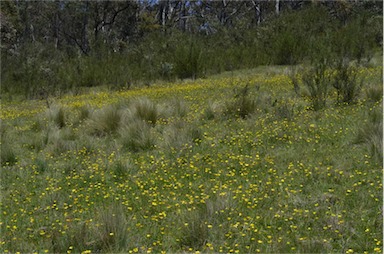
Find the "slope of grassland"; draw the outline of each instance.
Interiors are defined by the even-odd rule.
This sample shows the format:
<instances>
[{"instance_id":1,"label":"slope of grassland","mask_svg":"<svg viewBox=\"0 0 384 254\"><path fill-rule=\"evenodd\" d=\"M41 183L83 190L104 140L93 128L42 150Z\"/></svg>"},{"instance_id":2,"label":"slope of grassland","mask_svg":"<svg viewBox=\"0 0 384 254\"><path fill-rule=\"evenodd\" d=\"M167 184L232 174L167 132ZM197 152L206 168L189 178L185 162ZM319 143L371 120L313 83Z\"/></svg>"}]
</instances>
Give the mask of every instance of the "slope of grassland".
<instances>
[{"instance_id":1,"label":"slope of grassland","mask_svg":"<svg viewBox=\"0 0 384 254\"><path fill-rule=\"evenodd\" d=\"M1 252L61 252L122 252L126 253L195 252L255 253L260 252L326 252L363 253L382 252L382 129L373 129L382 126L382 67L362 69L360 74L365 77L365 85L358 101L350 105L338 105L333 90L324 109L317 111L311 110L307 91L303 86L297 94L293 90L293 85L283 71L256 70L219 76L207 79L170 84L161 84L148 88L111 92L96 92L50 100L49 109L45 101L29 101L21 103L2 103L1 114L1 195Z\"/></svg>"}]
</instances>

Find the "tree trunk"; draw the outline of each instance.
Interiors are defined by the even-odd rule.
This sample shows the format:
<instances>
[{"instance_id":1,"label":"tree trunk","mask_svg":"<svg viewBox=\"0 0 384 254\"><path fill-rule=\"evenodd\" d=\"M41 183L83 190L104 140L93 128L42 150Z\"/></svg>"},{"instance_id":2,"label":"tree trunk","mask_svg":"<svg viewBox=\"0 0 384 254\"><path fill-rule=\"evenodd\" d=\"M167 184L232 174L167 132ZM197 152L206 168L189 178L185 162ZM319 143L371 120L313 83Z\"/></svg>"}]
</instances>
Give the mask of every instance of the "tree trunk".
<instances>
[{"instance_id":1,"label":"tree trunk","mask_svg":"<svg viewBox=\"0 0 384 254\"><path fill-rule=\"evenodd\" d=\"M181 7L180 7L181 9L179 15L179 27L184 33L186 30L186 14L185 1L182 1L181 3Z\"/></svg>"},{"instance_id":2,"label":"tree trunk","mask_svg":"<svg viewBox=\"0 0 384 254\"><path fill-rule=\"evenodd\" d=\"M88 54L90 50L89 46L88 31L89 6L89 2L85 0L84 5L83 21L82 28L82 41L81 39L82 51L86 54Z\"/></svg>"},{"instance_id":3,"label":"tree trunk","mask_svg":"<svg viewBox=\"0 0 384 254\"><path fill-rule=\"evenodd\" d=\"M54 45L55 49L57 49L59 45L59 29L60 31L59 24L60 24L59 17L59 13L60 5L59 7L60 2L59 1L57 7L56 5L54 20L53 31Z\"/></svg>"},{"instance_id":4,"label":"tree trunk","mask_svg":"<svg viewBox=\"0 0 384 254\"><path fill-rule=\"evenodd\" d=\"M279 15L280 9L280 0L276 0L275 7L275 11L276 15Z\"/></svg>"}]
</instances>

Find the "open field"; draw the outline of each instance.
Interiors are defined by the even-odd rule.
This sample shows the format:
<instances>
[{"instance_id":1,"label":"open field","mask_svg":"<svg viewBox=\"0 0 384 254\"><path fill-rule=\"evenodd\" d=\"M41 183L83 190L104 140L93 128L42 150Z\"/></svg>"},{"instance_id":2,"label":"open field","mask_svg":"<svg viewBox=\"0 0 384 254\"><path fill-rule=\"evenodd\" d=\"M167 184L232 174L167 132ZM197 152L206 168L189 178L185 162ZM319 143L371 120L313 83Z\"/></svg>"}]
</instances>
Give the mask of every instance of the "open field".
<instances>
[{"instance_id":1,"label":"open field","mask_svg":"<svg viewBox=\"0 0 384 254\"><path fill-rule=\"evenodd\" d=\"M336 91L331 89L324 109L312 111L308 90L303 85L296 93L284 67L271 67L231 73L194 81L156 84L150 87L118 91L92 91L84 94L15 103L3 102L1 106L1 229L0 252L77 253L103 252L146 253L172 252L277 253L290 252L317 253L383 253L382 148L382 66L360 69L358 75L364 77L364 85L356 103L336 104Z\"/></svg>"}]
</instances>

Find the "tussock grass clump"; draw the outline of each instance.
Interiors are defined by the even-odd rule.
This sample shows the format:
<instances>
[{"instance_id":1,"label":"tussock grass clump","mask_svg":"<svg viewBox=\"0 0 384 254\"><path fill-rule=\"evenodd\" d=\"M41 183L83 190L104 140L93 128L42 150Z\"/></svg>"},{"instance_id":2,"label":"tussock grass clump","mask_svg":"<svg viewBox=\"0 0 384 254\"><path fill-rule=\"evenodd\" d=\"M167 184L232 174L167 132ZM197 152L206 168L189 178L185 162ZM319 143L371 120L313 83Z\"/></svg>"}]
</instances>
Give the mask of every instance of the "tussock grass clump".
<instances>
[{"instance_id":1,"label":"tussock grass clump","mask_svg":"<svg viewBox=\"0 0 384 254\"><path fill-rule=\"evenodd\" d=\"M187 102L186 104L185 100L178 98L174 98L170 101L169 106L169 112L171 116L179 117L182 118L186 116L189 108Z\"/></svg>"},{"instance_id":2,"label":"tussock grass clump","mask_svg":"<svg viewBox=\"0 0 384 254\"><path fill-rule=\"evenodd\" d=\"M279 119L283 119L292 120L294 116L294 106L287 103L281 103L281 104L276 106L275 109L275 116Z\"/></svg>"},{"instance_id":3,"label":"tussock grass clump","mask_svg":"<svg viewBox=\"0 0 384 254\"><path fill-rule=\"evenodd\" d=\"M0 150L1 148L0 154L1 152L1 165L4 166L10 166L14 165L17 161L17 157L13 147L12 148L11 144L7 141L4 142L2 139Z\"/></svg>"},{"instance_id":4,"label":"tussock grass clump","mask_svg":"<svg viewBox=\"0 0 384 254\"><path fill-rule=\"evenodd\" d=\"M373 102L378 102L383 99L383 88L382 84L378 84L380 85L371 85L367 87L365 91L366 97L369 100Z\"/></svg>"},{"instance_id":5,"label":"tussock grass clump","mask_svg":"<svg viewBox=\"0 0 384 254\"><path fill-rule=\"evenodd\" d=\"M82 121L89 118L90 117L92 112L91 108L87 105L85 105L79 108L78 109L78 121Z\"/></svg>"},{"instance_id":6,"label":"tussock grass clump","mask_svg":"<svg viewBox=\"0 0 384 254\"><path fill-rule=\"evenodd\" d=\"M134 164L129 161L125 161L121 159L117 159L112 165L111 169L113 173L114 174L118 177L126 176L127 175L131 173L132 173L135 168Z\"/></svg>"},{"instance_id":7,"label":"tussock grass clump","mask_svg":"<svg viewBox=\"0 0 384 254\"><path fill-rule=\"evenodd\" d=\"M0 164L3 166L10 166L14 165L17 161L17 159L15 151L11 144L11 143L8 131L8 126L4 124L2 120L0 120L0 126L1 130L0 135L0 146L1 162Z\"/></svg>"},{"instance_id":8,"label":"tussock grass clump","mask_svg":"<svg viewBox=\"0 0 384 254\"><path fill-rule=\"evenodd\" d=\"M46 129L48 124L50 124L47 121L47 114L39 114L34 117L34 120L32 124L31 129L36 132L40 132Z\"/></svg>"},{"instance_id":9,"label":"tussock grass clump","mask_svg":"<svg viewBox=\"0 0 384 254\"><path fill-rule=\"evenodd\" d=\"M114 105L112 105L95 111L93 115L92 113L90 124L89 122L89 129L91 133L98 136L102 136L110 134L114 134L118 129L120 125L121 119L121 113L118 107Z\"/></svg>"},{"instance_id":10,"label":"tussock grass clump","mask_svg":"<svg viewBox=\"0 0 384 254\"><path fill-rule=\"evenodd\" d=\"M191 248L196 249L200 249L206 244L208 237L209 231L207 225L207 216L204 212L199 210L195 210L187 213L183 216L187 219L181 229L182 234L180 238L179 244L186 249Z\"/></svg>"},{"instance_id":11,"label":"tussock grass clump","mask_svg":"<svg viewBox=\"0 0 384 254\"><path fill-rule=\"evenodd\" d=\"M98 252L111 252L125 249L131 244L127 229L128 227L128 219L122 206L113 204L110 207L106 206L98 208L95 212L96 216L93 217L93 220L97 221L97 225L93 226L87 223L82 221L72 224L65 234L60 233L55 230L50 230L53 232L48 232L52 235L51 246L54 253L62 253L67 251L69 246L72 246L73 251L80 252L84 250L90 250Z\"/></svg>"},{"instance_id":12,"label":"tussock grass clump","mask_svg":"<svg viewBox=\"0 0 384 254\"><path fill-rule=\"evenodd\" d=\"M75 148L77 143L76 141L77 137L73 131L73 130L68 128L60 129L59 127L55 126L50 126L46 131L44 135L42 140L43 144L40 146L44 147L45 145L45 149L50 152L58 155Z\"/></svg>"},{"instance_id":13,"label":"tussock grass clump","mask_svg":"<svg viewBox=\"0 0 384 254\"><path fill-rule=\"evenodd\" d=\"M222 110L222 105L216 102L209 102L207 106L204 111L203 115L203 119L210 120L212 120L218 118L218 116L222 114L223 108Z\"/></svg>"},{"instance_id":14,"label":"tussock grass clump","mask_svg":"<svg viewBox=\"0 0 384 254\"><path fill-rule=\"evenodd\" d=\"M36 169L39 173L43 173L47 171L48 169L48 165L47 161L43 158L42 157L38 157L35 161Z\"/></svg>"},{"instance_id":15,"label":"tussock grass clump","mask_svg":"<svg viewBox=\"0 0 384 254\"><path fill-rule=\"evenodd\" d=\"M181 148L182 147L187 144L193 143L193 142L197 143L201 140L203 135L200 129L194 124L190 124L184 121L176 121L167 127L164 131L164 143L165 147Z\"/></svg>"},{"instance_id":16,"label":"tussock grass clump","mask_svg":"<svg viewBox=\"0 0 384 254\"><path fill-rule=\"evenodd\" d=\"M28 145L28 147L29 149L37 152L43 150L47 144L48 139L47 138L47 130L43 130L43 131L27 137L23 139L24 144Z\"/></svg>"},{"instance_id":17,"label":"tussock grass clump","mask_svg":"<svg viewBox=\"0 0 384 254\"><path fill-rule=\"evenodd\" d=\"M117 250L121 250L130 244L129 232L127 231L129 219L126 216L124 208L120 205L112 204L111 207L106 207L99 209L98 214L97 220L100 222L100 226L96 228L94 232L92 232L94 241L91 243L95 249L99 249L105 251Z\"/></svg>"},{"instance_id":18,"label":"tussock grass clump","mask_svg":"<svg viewBox=\"0 0 384 254\"><path fill-rule=\"evenodd\" d=\"M296 95L300 96L301 95L300 78L298 74L300 69L301 72L302 70L302 68L295 67L291 67L290 71L288 73L288 77L289 77L291 82L293 86L293 89Z\"/></svg>"},{"instance_id":19,"label":"tussock grass clump","mask_svg":"<svg viewBox=\"0 0 384 254\"><path fill-rule=\"evenodd\" d=\"M128 150L133 152L137 152L147 150L154 148L156 140L154 135L149 124L143 121L136 119L127 125L123 127L119 130L120 139L123 149Z\"/></svg>"},{"instance_id":20,"label":"tussock grass clump","mask_svg":"<svg viewBox=\"0 0 384 254\"><path fill-rule=\"evenodd\" d=\"M157 105L147 98L142 98L138 99L132 103L129 107L134 116L135 117L151 124L151 125L155 125L158 119L159 119L160 113L159 109Z\"/></svg>"},{"instance_id":21,"label":"tussock grass clump","mask_svg":"<svg viewBox=\"0 0 384 254\"><path fill-rule=\"evenodd\" d=\"M66 126L66 122L67 118L66 113L63 107L58 105L53 105L48 111L48 117L51 122L57 126L57 127L62 128Z\"/></svg>"},{"instance_id":22,"label":"tussock grass clump","mask_svg":"<svg viewBox=\"0 0 384 254\"><path fill-rule=\"evenodd\" d=\"M370 113L369 120L364 126L359 129L356 139L356 143L363 143L367 145L370 152L372 156L376 158L378 162L382 164L383 154L383 112L379 110L375 110Z\"/></svg>"},{"instance_id":23,"label":"tussock grass clump","mask_svg":"<svg viewBox=\"0 0 384 254\"><path fill-rule=\"evenodd\" d=\"M90 244L94 243L89 241L90 237L90 230L86 223L84 222L79 222L75 224L74 224L70 230L66 235L66 237L61 237L59 232L54 232L52 239L52 249L53 249L55 253L62 253L68 250L68 245L72 246L75 250L89 249L93 246Z\"/></svg>"},{"instance_id":24,"label":"tussock grass clump","mask_svg":"<svg viewBox=\"0 0 384 254\"><path fill-rule=\"evenodd\" d=\"M205 202L206 204L198 207L194 210L182 213L180 221L182 223L180 232L181 234L179 243L182 247L187 248L200 249L208 242L212 239L219 242L225 239L223 231L228 230L228 218L226 215L231 211L235 204L231 199L231 195L227 193L223 196L215 196Z\"/></svg>"}]
</instances>

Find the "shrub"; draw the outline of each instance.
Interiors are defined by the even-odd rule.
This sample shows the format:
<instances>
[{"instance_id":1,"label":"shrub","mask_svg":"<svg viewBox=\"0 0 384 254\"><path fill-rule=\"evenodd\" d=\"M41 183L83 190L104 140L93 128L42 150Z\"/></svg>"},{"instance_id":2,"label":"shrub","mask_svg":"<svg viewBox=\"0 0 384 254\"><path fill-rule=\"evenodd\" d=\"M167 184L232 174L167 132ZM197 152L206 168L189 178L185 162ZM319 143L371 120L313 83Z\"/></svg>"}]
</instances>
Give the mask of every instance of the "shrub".
<instances>
[{"instance_id":1,"label":"shrub","mask_svg":"<svg viewBox=\"0 0 384 254\"><path fill-rule=\"evenodd\" d=\"M177 76L182 79L189 78L194 79L202 75L203 68L202 55L202 46L194 39L190 38L189 42L181 43L176 43L177 47L176 47L174 55L175 63L174 71Z\"/></svg>"},{"instance_id":2,"label":"shrub","mask_svg":"<svg viewBox=\"0 0 384 254\"><path fill-rule=\"evenodd\" d=\"M342 102L348 104L353 102L357 98L360 93L363 84L362 79L360 81L357 76L357 69L350 65L349 61L345 59L339 59L336 64L334 73L332 79L332 83L333 87L337 90L337 98L338 102Z\"/></svg>"},{"instance_id":3,"label":"shrub","mask_svg":"<svg viewBox=\"0 0 384 254\"><path fill-rule=\"evenodd\" d=\"M302 82L307 88L309 92L312 105L313 110L318 110L324 108L326 104L328 93L330 81L330 75L326 71L328 61L326 59L322 59L317 62L313 66L309 68L303 73L302 78Z\"/></svg>"},{"instance_id":4,"label":"shrub","mask_svg":"<svg viewBox=\"0 0 384 254\"><path fill-rule=\"evenodd\" d=\"M173 64L166 62L162 62L160 65L159 69L159 73L161 77L162 78L166 80L171 80L171 78L173 75L173 71L174 67Z\"/></svg>"},{"instance_id":5,"label":"shrub","mask_svg":"<svg viewBox=\"0 0 384 254\"><path fill-rule=\"evenodd\" d=\"M319 52L312 52L313 44L311 40L319 41L327 33L331 33L333 26L326 8L320 5L315 6L312 6L295 11L291 11L287 10L283 15L279 15L271 18L271 21L262 23L263 31L258 34L259 39L263 45L259 50L265 52L268 57L268 64L289 65L293 65L299 63L306 57Z\"/></svg>"},{"instance_id":6,"label":"shrub","mask_svg":"<svg viewBox=\"0 0 384 254\"><path fill-rule=\"evenodd\" d=\"M368 64L373 55L374 49L377 45L377 36L382 37L382 17L376 15L364 9L360 9L354 13L354 14L348 22L333 33L332 44L333 51L340 57L348 57L356 60L359 65L364 65Z\"/></svg>"},{"instance_id":7,"label":"shrub","mask_svg":"<svg viewBox=\"0 0 384 254\"><path fill-rule=\"evenodd\" d=\"M226 108L224 113L227 115L233 115L244 119L245 118L256 111L257 107L256 106L256 102L254 99L250 97L250 90L248 84L246 86L242 88L237 90L236 88L234 91L234 97L232 101L233 102L227 103Z\"/></svg>"}]
</instances>

